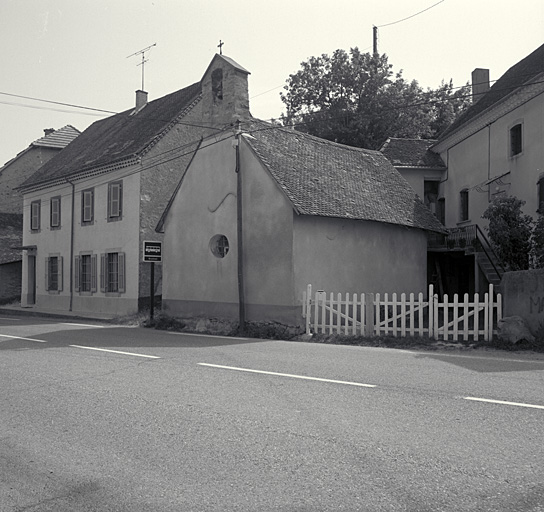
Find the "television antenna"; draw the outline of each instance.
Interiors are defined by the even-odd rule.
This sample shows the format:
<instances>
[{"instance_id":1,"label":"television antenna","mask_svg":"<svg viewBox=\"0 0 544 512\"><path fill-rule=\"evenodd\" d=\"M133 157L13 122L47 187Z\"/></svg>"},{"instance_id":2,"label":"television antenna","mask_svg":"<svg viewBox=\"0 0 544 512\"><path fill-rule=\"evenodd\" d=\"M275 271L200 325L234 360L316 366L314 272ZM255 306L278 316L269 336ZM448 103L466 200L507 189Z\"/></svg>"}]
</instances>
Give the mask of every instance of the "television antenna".
<instances>
[{"instance_id":1,"label":"television antenna","mask_svg":"<svg viewBox=\"0 0 544 512\"><path fill-rule=\"evenodd\" d=\"M141 55L141 62L136 66L142 66L142 86L141 90L144 91L144 66L148 59L145 59L145 52L149 51L151 48L157 45L156 43L153 44L147 47L128 56L126 57L128 58L142 54Z\"/></svg>"}]
</instances>

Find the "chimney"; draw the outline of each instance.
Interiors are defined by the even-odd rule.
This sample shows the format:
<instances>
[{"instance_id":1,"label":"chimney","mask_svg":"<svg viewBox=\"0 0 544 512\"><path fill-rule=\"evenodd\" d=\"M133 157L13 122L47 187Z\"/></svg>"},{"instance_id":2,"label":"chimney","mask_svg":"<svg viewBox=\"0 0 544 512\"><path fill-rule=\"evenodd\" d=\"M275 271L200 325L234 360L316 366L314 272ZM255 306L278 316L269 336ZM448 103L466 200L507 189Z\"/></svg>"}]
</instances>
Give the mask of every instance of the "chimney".
<instances>
[{"instance_id":1,"label":"chimney","mask_svg":"<svg viewBox=\"0 0 544 512\"><path fill-rule=\"evenodd\" d=\"M47 136L55 132L55 129L51 128L46 128L48 129L44 129L44 133L46 137Z\"/></svg>"},{"instance_id":2,"label":"chimney","mask_svg":"<svg viewBox=\"0 0 544 512\"><path fill-rule=\"evenodd\" d=\"M477 68L472 72L472 98L473 104L477 102L490 88L489 77L489 69Z\"/></svg>"},{"instance_id":3,"label":"chimney","mask_svg":"<svg viewBox=\"0 0 544 512\"><path fill-rule=\"evenodd\" d=\"M148 93L142 90L137 90L136 93L136 100L135 113L142 109L147 103L147 99Z\"/></svg>"}]
</instances>

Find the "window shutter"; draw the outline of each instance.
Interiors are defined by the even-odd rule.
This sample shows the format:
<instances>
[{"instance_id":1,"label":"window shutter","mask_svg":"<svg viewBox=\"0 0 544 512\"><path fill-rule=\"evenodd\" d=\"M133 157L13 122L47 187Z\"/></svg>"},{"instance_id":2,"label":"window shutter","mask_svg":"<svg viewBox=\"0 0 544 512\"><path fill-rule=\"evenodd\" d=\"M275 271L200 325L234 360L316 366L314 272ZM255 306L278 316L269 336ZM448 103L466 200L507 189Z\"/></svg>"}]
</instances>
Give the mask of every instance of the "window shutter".
<instances>
[{"instance_id":1,"label":"window shutter","mask_svg":"<svg viewBox=\"0 0 544 512\"><path fill-rule=\"evenodd\" d=\"M118 216L121 217L122 215L123 203L122 199L123 195L122 190L123 192L123 185L121 181L118 185Z\"/></svg>"},{"instance_id":2,"label":"window shutter","mask_svg":"<svg viewBox=\"0 0 544 512\"><path fill-rule=\"evenodd\" d=\"M59 256L57 260L58 262L58 290L59 292L63 290L63 257Z\"/></svg>"},{"instance_id":3,"label":"window shutter","mask_svg":"<svg viewBox=\"0 0 544 512\"><path fill-rule=\"evenodd\" d=\"M48 291L49 289L49 271L50 259L51 258L47 257L45 259L45 273L44 271L45 277L45 290Z\"/></svg>"},{"instance_id":4,"label":"window shutter","mask_svg":"<svg viewBox=\"0 0 544 512\"><path fill-rule=\"evenodd\" d=\"M75 259L74 270L75 275L74 278L75 284L74 282L74 287L75 291L80 291L80 257L76 255Z\"/></svg>"},{"instance_id":5,"label":"window shutter","mask_svg":"<svg viewBox=\"0 0 544 512\"><path fill-rule=\"evenodd\" d=\"M125 253L118 253L118 289L120 293L126 293L125 276Z\"/></svg>"},{"instance_id":6,"label":"window shutter","mask_svg":"<svg viewBox=\"0 0 544 512\"><path fill-rule=\"evenodd\" d=\"M91 292L94 293L97 291L97 256L93 254L92 256L91 254Z\"/></svg>"},{"instance_id":7,"label":"window shutter","mask_svg":"<svg viewBox=\"0 0 544 512\"><path fill-rule=\"evenodd\" d=\"M107 269L106 254L101 254L100 276L100 291L104 293L105 291L106 293L106 281Z\"/></svg>"}]
</instances>

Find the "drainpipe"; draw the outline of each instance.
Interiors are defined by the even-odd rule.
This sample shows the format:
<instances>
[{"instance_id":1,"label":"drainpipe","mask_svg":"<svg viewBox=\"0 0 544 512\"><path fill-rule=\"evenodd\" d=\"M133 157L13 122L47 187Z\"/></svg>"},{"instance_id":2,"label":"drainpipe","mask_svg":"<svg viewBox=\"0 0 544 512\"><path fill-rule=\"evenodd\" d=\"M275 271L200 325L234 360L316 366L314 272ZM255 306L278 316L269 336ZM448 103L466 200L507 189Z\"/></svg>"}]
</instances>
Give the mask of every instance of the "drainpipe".
<instances>
[{"instance_id":1,"label":"drainpipe","mask_svg":"<svg viewBox=\"0 0 544 512\"><path fill-rule=\"evenodd\" d=\"M73 308L73 276L74 254L74 223L75 201L75 184L66 178L66 182L72 186L72 193L71 216L71 227L70 250L70 294L69 311L71 312Z\"/></svg>"},{"instance_id":2,"label":"drainpipe","mask_svg":"<svg viewBox=\"0 0 544 512\"><path fill-rule=\"evenodd\" d=\"M245 307L244 284L243 259L243 232L242 215L243 211L242 204L242 180L240 164L240 154L241 122L238 120L236 121L235 136L236 167L237 181L237 241L238 263L238 285L239 307L239 328L242 334L245 330Z\"/></svg>"}]
</instances>

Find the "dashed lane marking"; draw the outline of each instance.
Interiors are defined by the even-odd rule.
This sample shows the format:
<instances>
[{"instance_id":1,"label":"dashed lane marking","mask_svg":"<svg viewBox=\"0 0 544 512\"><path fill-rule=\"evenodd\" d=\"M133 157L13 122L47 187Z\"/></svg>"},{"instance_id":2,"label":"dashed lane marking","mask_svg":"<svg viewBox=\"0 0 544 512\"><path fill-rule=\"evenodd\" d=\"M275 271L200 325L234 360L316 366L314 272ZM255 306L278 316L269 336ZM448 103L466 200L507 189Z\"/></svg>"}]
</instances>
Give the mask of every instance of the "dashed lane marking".
<instances>
[{"instance_id":1,"label":"dashed lane marking","mask_svg":"<svg viewBox=\"0 0 544 512\"><path fill-rule=\"evenodd\" d=\"M473 397L462 397L466 400L477 401L504 405L508 405L522 407L540 409L544 409L544 405L540 405L523 403L514 402L497 400L481 398Z\"/></svg>"},{"instance_id":2,"label":"dashed lane marking","mask_svg":"<svg viewBox=\"0 0 544 512\"><path fill-rule=\"evenodd\" d=\"M232 370L237 371L246 372L269 375L292 378L316 381L363 387L367 387L372 388L376 387L376 385L345 381L298 375L274 372L250 369L204 363L198 363L199 365L204 366L215 368Z\"/></svg>"},{"instance_id":3,"label":"dashed lane marking","mask_svg":"<svg viewBox=\"0 0 544 512\"><path fill-rule=\"evenodd\" d=\"M146 358L156 359L160 359L161 358L157 356L141 354L128 352L105 349L93 347L74 345L68 345L71 347L92 350L105 352L118 354L127 355Z\"/></svg>"},{"instance_id":4,"label":"dashed lane marking","mask_svg":"<svg viewBox=\"0 0 544 512\"><path fill-rule=\"evenodd\" d=\"M46 343L46 341L37 339L23 337L17 336L8 335L4 334L0 334L0 337L3 337L13 339L25 340L30 341L42 343Z\"/></svg>"}]
</instances>

